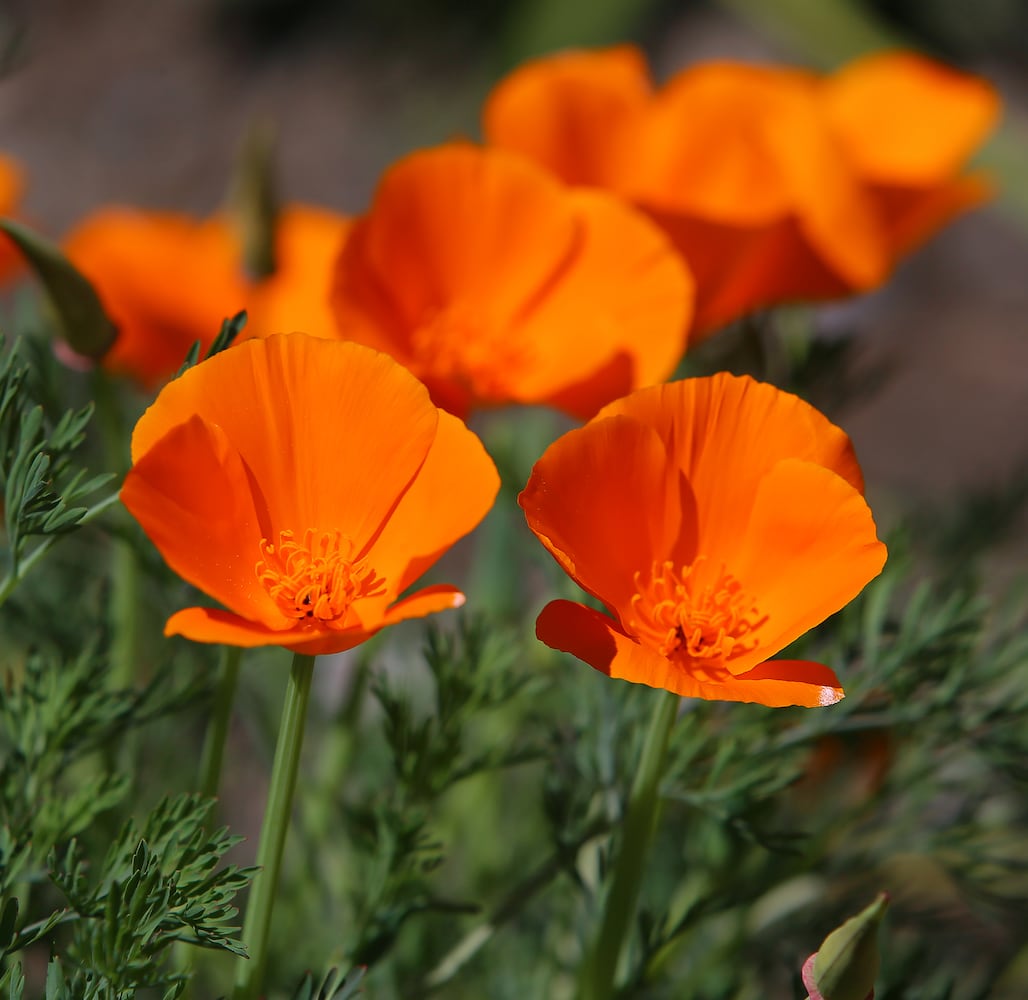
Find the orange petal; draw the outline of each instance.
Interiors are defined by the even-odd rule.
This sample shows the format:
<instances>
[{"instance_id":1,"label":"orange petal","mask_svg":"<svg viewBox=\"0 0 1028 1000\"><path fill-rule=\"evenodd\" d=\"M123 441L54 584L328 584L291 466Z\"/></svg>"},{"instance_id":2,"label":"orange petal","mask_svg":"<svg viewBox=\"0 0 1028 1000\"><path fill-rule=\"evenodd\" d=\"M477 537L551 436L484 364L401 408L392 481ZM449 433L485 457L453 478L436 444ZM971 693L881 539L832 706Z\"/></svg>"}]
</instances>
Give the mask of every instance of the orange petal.
<instances>
[{"instance_id":1,"label":"orange petal","mask_svg":"<svg viewBox=\"0 0 1028 1000\"><path fill-rule=\"evenodd\" d=\"M654 558L668 552L681 527L682 509L674 467L658 435L642 423L621 417L594 421L561 437L548 448L533 469L528 483L518 499L529 525L557 561L576 582L616 612L626 613L635 592L634 573L649 571Z\"/></svg>"},{"instance_id":2,"label":"orange petal","mask_svg":"<svg viewBox=\"0 0 1028 1000\"><path fill-rule=\"evenodd\" d=\"M516 321L516 331L533 363L517 382L517 398L524 402L544 401L568 386L584 381L610 357L625 354L630 362L630 381L622 385L597 386L598 397L575 415L590 418L602 404L640 386L664 380L671 374L685 349L686 334L691 315L693 289L690 275L669 241L648 219L614 198L597 191L577 191L570 195L580 221L580 236L576 251L545 291Z\"/></svg>"},{"instance_id":3,"label":"orange petal","mask_svg":"<svg viewBox=\"0 0 1028 1000\"><path fill-rule=\"evenodd\" d=\"M749 378L722 373L709 378L690 379L644 389L606 407L596 419L621 414L648 425L658 433L672 461L681 467L697 499L699 550L713 560L730 560L738 547L742 526L747 523L758 487L766 475L784 458L801 458L832 470L860 491L864 481L847 435L810 405L795 396Z\"/></svg>"},{"instance_id":4,"label":"orange petal","mask_svg":"<svg viewBox=\"0 0 1028 1000\"><path fill-rule=\"evenodd\" d=\"M308 655L326 655L352 648L367 640L376 630L350 629L343 631L325 630L317 631L300 629L279 631L222 610L202 607L191 607L178 612L167 620L164 631L166 636L180 635L196 642L230 645L245 648L273 645L282 646L293 652ZM287 641L293 636L310 637L297 642Z\"/></svg>"},{"instance_id":5,"label":"orange petal","mask_svg":"<svg viewBox=\"0 0 1028 1000\"><path fill-rule=\"evenodd\" d=\"M348 218L326 210L304 205L290 205L285 208L276 222L276 272L254 288L247 303L248 321L244 334L249 337L299 331L315 336L330 338L338 336L336 322L329 302L335 264L351 224Z\"/></svg>"},{"instance_id":6,"label":"orange petal","mask_svg":"<svg viewBox=\"0 0 1028 1000\"><path fill-rule=\"evenodd\" d=\"M259 543L264 534L257 511L264 505L245 463L222 428L195 415L170 430L142 455L127 474L120 498L176 573L234 611L272 626L284 627L283 617L259 581L255 569L259 556Z\"/></svg>"},{"instance_id":7,"label":"orange petal","mask_svg":"<svg viewBox=\"0 0 1028 1000\"><path fill-rule=\"evenodd\" d=\"M801 77L789 71L724 62L708 62L687 69L670 80L657 96L650 111L644 143L639 153L632 196L648 207L738 226L764 225L787 216L793 208L792 190L779 162L780 150L770 141Z\"/></svg>"},{"instance_id":8,"label":"orange petal","mask_svg":"<svg viewBox=\"0 0 1028 1000\"><path fill-rule=\"evenodd\" d=\"M644 57L636 47L622 46L594 52L568 52L524 63L497 85L486 102L482 126L489 143L525 154L571 184L617 187L619 178L628 173L638 147L633 138L640 114L647 106L652 89Z\"/></svg>"},{"instance_id":9,"label":"orange petal","mask_svg":"<svg viewBox=\"0 0 1028 1000\"><path fill-rule=\"evenodd\" d=\"M813 85L794 89L790 99L777 109L774 127L768 130L767 141L780 167L799 228L819 257L854 291L866 290L882 283L887 275L891 262L888 244L873 201L840 144L824 124Z\"/></svg>"},{"instance_id":10,"label":"orange petal","mask_svg":"<svg viewBox=\"0 0 1028 1000\"><path fill-rule=\"evenodd\" d=\"M878 541L872 514L861 494L831 471L806 461L786 458L761 480L737 556L728 566L768 620L756 633L760 647L730 663L733 673L740 673L781 649L848 603L880 572L886 558L886 547ZM735 522L736 530L745 522Z\"/></svg>"},{"instance_id":11,"label":"orange petal","mask_svg":"<svg viewBox=\"0 0 1028 1000\"><path fill-rule=\"evenodd\" d=\"M391 624L413 618L420 618L440 611L461 608L465 602L465 595L456 588L449 585L441 584L424 588L398 602L388 609L382 624Z\"/></svg>"},{"instance_id":12,"label":"orange petal","mask_svg":"<svg viewBox=\"0 0 1028 1000\"><path fill-rule=\"evenodd\" d=\"M747 226L733 225L677 214L651 211L652 215L693 271L696 289L695 313L689 339L691 347L728 324L756 310L787 302L835 298L849 294L852 289L827 263L804 235L796 217L790 216L767 224Z\"/></svg>"},{"instance_id":13,"label":"orange petal","mask_svg":"<svg viewBox=\"0 0 1028 1000\"><path fill-rule=\"evenodd\" d=\"M138 422L132 440L132 455L137 461L165 431L201 411L208 423L219 426L242 458L263 492L268 511L258 511L270 530L336 529L348 535L360 551L368 546L421 467L435 436L439 414L421 383L391 359L360 345L289 334L244 342L192 368L167 386Z\"/></svg>"},{"instance_id":14,"label":"orange petal","mask_svg":"<svg viewBox=\"0 0 1028 1000\"><path fill-rule=\"evenodd\" d=\"M743 676L727 676L724 681L707 680L693 674L620 632L610 618L592 609L567 601L554 601L547 605L538 617L536 631L538 638L552 648L572 654L608 676L667 690L686 697L758 703L771 707L795 706L816 707L833 704L843 697L842 689L832 670L819 664L794 661L777 661L763 664Z\"/></svg>"},{"instance_id":15,"label":"orange petal","mask_svg":"<svg viewBox=\"0 0 1028 1000\"><path fill-rule=\"evenodd\" d=\"M375 542L369 558L376 572L388 580L391 596L402 593L437 561L439 557L459 539L473 530L493 505L500 483L495 467L478 438L460 420L448 413L440 413L437 433L423 465Z\"/></svg>"},{"instance_id":16,"label":"orange petal","mask_svg":"<svg viewBox=\"0 0 1028 1000\"><path fill-rule=\"evenodd\" d=\"M503 323L541 288L570 250L577 227L562 187L536 166L497 149L484 150L461 142L409 155L387 171L380 182L360 245L381 286L387 288L397 313L410 331L429 323L443 308L458 300L485 323ZM360 289L344 278L337 278L335 293L360 295Z\"/></svg>"},{"instance_id":17,"label":"orange petal","mask_svg":"<svg viewBox=\"0 0 1028 1000\"><path fill-rule=\"evenodd\" d=\"M120 330L117 340L102 362L108 369L128 374L150 387L177 372L192 344L198 339L205 350L219 331L222 320L242 308L248 295L240 268L238 246L226 221L217 218L202 222L171 213L147 213L125 209L105 209L92 214L67 236L63 246L69 258L93 283L105 307Z\"/></svg>"},{"instance_id":18,"label":"orange petal","mask_svg":"<svg viewBox=\"0 0 1028 1000\"><path fill-rule=\"evenodd\" d=\"M951 180L992 129L999 113L999 99L993 87L985 81L961 73L913 53L895 52L872 55L852 62L825 80L822 86L823 105L831 127L836 131L850 158L865 179L887 185L927 188Z\"/></svg>"},{"instance_id":19,"label":"orange petal","mask_svg":"<svg viewBox=\"0 0 1028 1000\"><path fill-rule=\"evenodd\" d=\"M23 187L23 177L21 169L16 162L6 157L0 156L0 215L7 216L15 215L17 205L20 199ZM21 260L20 254L8 237L0 233L0 279L4 278L19 267Z\"/></svg>"},{"instance_id":20,"label":"orange petal","mask_svg":"<svg viewBox=\"0 0 1028 1000\"><path fill-rule=\"evenodd\" d=\"M885 224L893 255L898 257L918 247L956 217L988 200L993 195L993 184L982 174L971 174L929 189L902 188L876 185L871 190Z\"/></svg>"}]
</instances>

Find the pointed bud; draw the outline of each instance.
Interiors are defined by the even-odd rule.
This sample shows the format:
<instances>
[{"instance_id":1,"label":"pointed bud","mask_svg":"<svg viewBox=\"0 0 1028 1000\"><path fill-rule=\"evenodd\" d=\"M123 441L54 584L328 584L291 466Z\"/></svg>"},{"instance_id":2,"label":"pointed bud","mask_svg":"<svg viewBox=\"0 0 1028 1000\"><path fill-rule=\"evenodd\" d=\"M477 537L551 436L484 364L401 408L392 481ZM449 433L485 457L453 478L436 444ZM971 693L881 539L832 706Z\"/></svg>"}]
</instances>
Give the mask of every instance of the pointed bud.
<instances>
[{"instance_id":1,"label":"pointed bud","mask_svg":"<svg viewBox=\"0 0 1028 1000\"><path fill-rule=\"evenodd\" d=\"M237 162L229 194L229 209L243 249L243 260L247 275L255 281L274 275L276 269L275 236L279 211L274 166L276 139L274 128L266 123L257 123L250 128L244 140Z\"/></svg>"},{"instance_id":2,"label":"pointed bud","mask_svg":"<svg viewBox=\"0 0 1028 1000\"><path fill-rule=\"evenodd\" d=\"M878 929L888 903L888 895L882 892L871 905L844 923L824 940L820 949L805 962L802 971L803 982L809 994L808 1000L873 1000L875 983L879 966L879 954L877 940Z\"/></svg>"},{"instance_id":3,"label":"pointed bud","mask_svg":"<svg viewBox=\"0 0 1028 1000\"><path fill-rule=\"evenodd\" d=\"M0 219L0 230L12 240L36 274L47 293L55 314L60 336L75 354L96 360L103 356L113 343L118 331L106 313L92 284L71 263L58 247L29 229L9 219Z\"/></svg>"}]
</instances>

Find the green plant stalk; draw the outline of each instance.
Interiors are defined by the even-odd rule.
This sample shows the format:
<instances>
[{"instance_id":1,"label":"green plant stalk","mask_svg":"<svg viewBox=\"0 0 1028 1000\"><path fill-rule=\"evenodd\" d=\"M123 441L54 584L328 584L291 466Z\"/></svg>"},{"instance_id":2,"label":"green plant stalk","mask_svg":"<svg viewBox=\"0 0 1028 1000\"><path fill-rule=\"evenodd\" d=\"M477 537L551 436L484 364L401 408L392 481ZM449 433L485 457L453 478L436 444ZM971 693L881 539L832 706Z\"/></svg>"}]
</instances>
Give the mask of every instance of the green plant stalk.
<instances>
[{"instance_id":1,"label":"green plant stalk","mask_svg":"<svg viewBox=\"0 0 1028 1000\"><path fill-rule=\"evenodd\" d=\"M228 646L223 649L220 677L206 734L201 762L199 788L201 795L211 798L217 797L224 753L237 685L242 650L238 647Z\"/></svg>"},{"instance_id":2,"label":"green plant stalk","mask_svg":"<svg viewBox=\"0 0 1028 1000\"><path fill-rule=\"evenodd\" d=\"M143 632L140 610L141 579L137 556L130 543L123 538L112 539L110 579L111 583L109 617L112 635L110 653L110 683L113 688L127 688L135 683ZM122 412L118 402L116 387L106 373L98 369L93 380L93 396L107 467L121 478L127 470L129 455L128 437Z\"/></svg>"},{"instance_id":3,"label":"green plant stalk","mask_svg":"<svg viewBox=\"0 0 1028 1000\"><path fill-rule=\"evenodd\" d=\"M274 758L268 798L261 830L256 863L260 870L255 877L245 916L242 939L250 957L237 959L234 1000L255 1000L263 980L267 957L267 946L281 863L290 817L315 661L315 657L295 654L290 672Z\"/></svg>"},{"instance_id":4,"label":"green plant stalk","mask_svg":"<svg viewBox=\"0 0 1028 1000\"><path fill-rule=\"evenodd\" d=\"M603 922L592 952L587 955L581 970L578 994L579 1000L608 1000L614 994L614 983L621 955L634 918L641 882L657 825L659 810L659 787L665 764L670 736L680 704L680 697L668 692L660 695L655 705L624 821L621 847L615 864L612 883L605 904Z\"/></svg>"}]
</instances>

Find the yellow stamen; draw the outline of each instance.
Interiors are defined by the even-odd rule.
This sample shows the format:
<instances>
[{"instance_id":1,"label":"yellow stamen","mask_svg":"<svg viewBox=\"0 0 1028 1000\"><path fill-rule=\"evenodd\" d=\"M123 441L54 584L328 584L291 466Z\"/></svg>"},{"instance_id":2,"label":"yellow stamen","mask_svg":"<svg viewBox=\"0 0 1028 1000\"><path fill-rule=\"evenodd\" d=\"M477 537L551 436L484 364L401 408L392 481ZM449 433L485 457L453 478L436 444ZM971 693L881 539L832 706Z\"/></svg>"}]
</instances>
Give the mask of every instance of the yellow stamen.
<instances>
[{"instance_id":1,"label":"yellow stamen","mask_svg":"<svg viewBox=\"0 0 1028 1000\"><path fill-rule=\"evenodd\" d=\"M385 592L385 582L361 560L354 561L354 544L338 531L316 531L308 528L300 542L291 530L281 531L277 545L264 538L260 544L261 559L254 567L257 577L285 616L309 625L324 625L337 629L348 627L347 616L353 603L362 598L378 596Z\"/></svg>"},{"instance_id":2,"label":"yellow stamen","mask_svg":"<svg viewBox=\"0 0 1028 1000\"><path fill-rule=\"evenodd\" d=\"M758 640L753 634L766 620L735 578L723 568L716 574L696 572L705 561L702 556L677 572L672 561L654 562L647 579L640 571L635 574L636 594L632 599L632 616L627 626L637 637L671 660L712 667L723 664L756 647Z\"/></svg>"}]
</instances>

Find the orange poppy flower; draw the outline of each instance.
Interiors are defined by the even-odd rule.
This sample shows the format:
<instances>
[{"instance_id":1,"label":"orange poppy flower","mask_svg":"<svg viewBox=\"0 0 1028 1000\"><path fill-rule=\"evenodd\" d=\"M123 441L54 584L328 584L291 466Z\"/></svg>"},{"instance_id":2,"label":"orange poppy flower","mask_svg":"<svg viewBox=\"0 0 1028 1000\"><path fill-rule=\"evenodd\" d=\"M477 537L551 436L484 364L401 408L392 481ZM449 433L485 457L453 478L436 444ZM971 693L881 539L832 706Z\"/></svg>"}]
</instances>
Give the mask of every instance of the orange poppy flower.
<instances>
[{"instance_id":1,"label":"orange poppy flower","mask_svg":"<svg viewBox=\"0 0 1028 1000\"><path fill-rule=\"evenodd\" d=\"M22 192L23 183L21 170L13 160L0 156L0 216L13 216ZM0 234L0 280L4 279L20 266L21 257L16 248L5 235Z\"/></svg>"},{"instance_id":2,"label":"orange poppy flower","mask_svg":"<svg viewBox=\"0 0 1028 1000\"><path fill-rule=\"evenodd\" d=\"M457 419L433 406L423 385L388 357L363 347L294 333L247 341L196 366L166 385L136 426L132 440L133 465L122 488L122 500L175 571L228 609L190 607L171 616L164 631L200 641L241 646L279 645L309 655L337 652L361 643L385 625L462 605L464 596L451 585L435 585L400 597L454 542L471 530L489 510L499 486L495 468L476 437Z\"/></svg>"},{"instance_id":3,"label":"orange poppy flower","mask_svg":"<svg viewBox=\"0 0 1028 1000\"><path fill-rule=\"evenodd\" d=\"M693 340L754 309L785 301L833 298L873 288L884 280L899 255L984 194L980 180L953 179L995 118L996 99L988 85L907 55L869 58L825 79L797 70L712 62L685 69L658 91L651 82L642 55L631 47L568 53L527 63L497 85L487 104L483 121L489 142L527 154L571 183L604 186L648 212L666 231L694 271L697 287Z\"/></svg>"},{"instance_id":4,"label":"orange poppy flower","mask_svg":"<svg viewBox=\"0 0 1028 1000\"><path fill-rule=\"evenodd\" d=\"M769 385L723 374L643 389L603 409L591 422L557 440L538 461L519 500L532 530L568 574L606 607L608 615L565 599L551 602L538 617L537 636L550 647L571 653L605 674L695 697L760 703L771 706L832 704L844 695L835 674L822 664L767 659L848 602L881 570L886 555L862 492L862 477L847 436L808 404Z\"/></svg>"},{"instance_id":5,"label":"orange poppy flower","mask_svg":"<svg viewBox=\"0 0 1028 1000\"><path fill-rule=\"evenodd\" d=\"M877 204L893 259L924 242L953 217L983 202L991 193L991 183L980 173L963 174L962 169L993 128L999 113L999 99L992 85L911 53L891 52L858 59L823 80L820 91L829 123Z\"/></svg>"},{"instance_id":6,"label":"orange poppy flower","mask_svg":"<svg viewBox=\"0 0 1028 1000\"><path fill-rule=\"evenodd\" d=\"M292 205L280 214L276 235L278 271L262 282L252 282L244 273L240 239L227 218L218 215L202 221L184 215L115 208L98 211L78 225L66 238L63 249L74 264L92 281L120 334L101 362L107 369L130 376L150 388L177 372L192 344L198 340L205 351L217 334L224 319L245 307L250 315L246 335L307 329L323 336L331 319L327 303L330 268L347 224L344 218L316 209Z\"/></svg>"},{"instance_id":7,"label":"orange poppy flower","mask_svg":"<svg viewBox=\"0 0 1028 1000\"><path fill-rule=\"evenodd\" d=\"M457 143L410 155L391 168L381 180L370 212L355 223L338 261L333 300L341 336L387 351L424 381L439 404L461 416L472 407L513 402L551 404L581 418L591 416L600 406L633 388L666 379L683 353L691 306L691 279L664 236L645 218L604 192L569 189L533 164L509 153Z\"/></svg>"}]
</instances>

